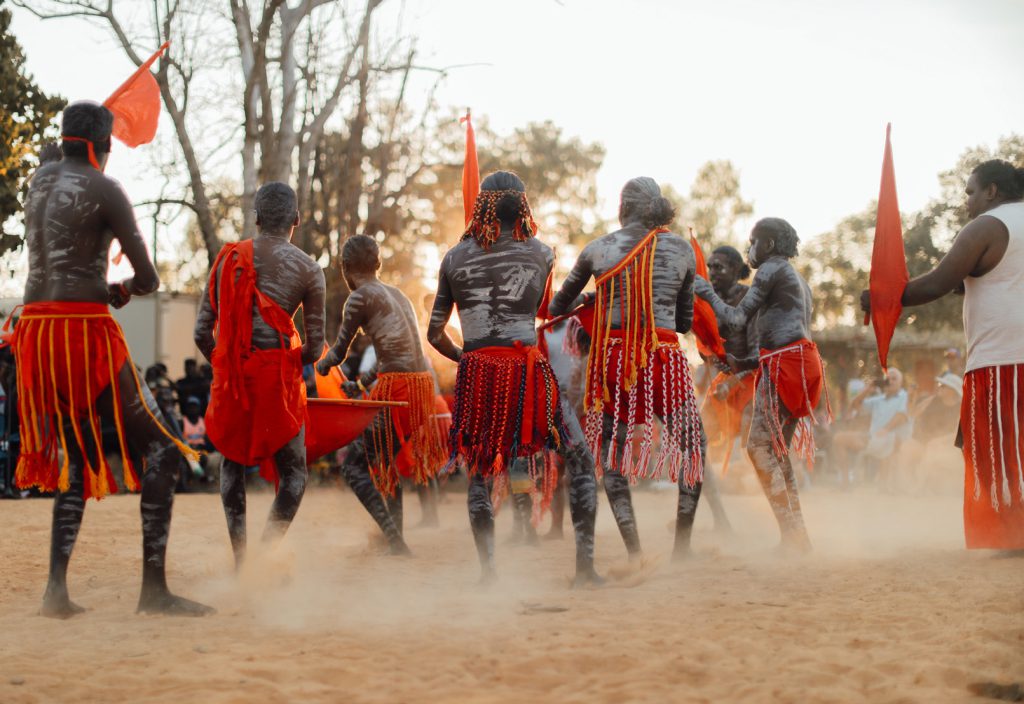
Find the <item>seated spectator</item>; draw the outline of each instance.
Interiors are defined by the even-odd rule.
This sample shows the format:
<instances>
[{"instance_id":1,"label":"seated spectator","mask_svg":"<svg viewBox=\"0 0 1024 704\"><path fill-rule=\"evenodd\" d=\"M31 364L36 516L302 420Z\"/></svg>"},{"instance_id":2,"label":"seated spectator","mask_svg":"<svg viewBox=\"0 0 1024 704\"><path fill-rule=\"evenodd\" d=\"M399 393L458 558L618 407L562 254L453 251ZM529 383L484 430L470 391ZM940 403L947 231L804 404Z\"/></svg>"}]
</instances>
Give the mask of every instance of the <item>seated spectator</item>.
<instances>
[{"instance_id":1,"label":"seated spectator","mask_svg":"<svg viewBox=\"0 0 1024 704\"><path fill-rule=\"evenodd\" d=\"M195 449L208 452L214 449L206 434L206 427L200 400L195 396L186 398L183 406L182 429L184 440L189 446Z\"/></svg>"},{"instance_id":2,"label":"seated spectator","mask_svg":"<svg viewBox=\"0 0 1024 704\"><path fill-rule=\"evenodd\" d=\"M875 460L885 459L896 451L899 437L909 428L908 398L903 386L903 375L897 368L890 368L883 379L871 381L851 402L851 411L863 410L868 416L867 430L853 430L847 429L834 433L832 447L841 485L845 486L849 480L853 461L859 454Z\"/></svg>"},{"instance_id":3,"label":"seated spectator","mask_svg":"<svg viewBox=\"0 0 1024 704\"><path fill-rule=\"evenodd\" d=\"M185 410L184 406L188 399L193 398L199 400L203 395L206 390L208 393L208 386L200 374L198 365L196 359L190 358L184 361L184 366L185 376L179 379L176 383L176 389L179 401L180 412L184 414ZM202 407L202 401L200 403Z\"/></svg>"},{"instance_id":4,"label":"seated spectator","mask_svg":"<svg viewBox=\"0 0 1024 704\"><path fill-rule=\"evenodd\" d=\"M947 372L936 378L938 385L935 392L922 399L911 409L912 429L910 438L901 443L897 461L886 479L885 489L898 492L909 492L916 495L923 493L956 493L962 484L963 477L961 452L954 446L953 439L956 434L959 421L962 391L962 378L954 374Z\"/></svg>"}]
</instances>

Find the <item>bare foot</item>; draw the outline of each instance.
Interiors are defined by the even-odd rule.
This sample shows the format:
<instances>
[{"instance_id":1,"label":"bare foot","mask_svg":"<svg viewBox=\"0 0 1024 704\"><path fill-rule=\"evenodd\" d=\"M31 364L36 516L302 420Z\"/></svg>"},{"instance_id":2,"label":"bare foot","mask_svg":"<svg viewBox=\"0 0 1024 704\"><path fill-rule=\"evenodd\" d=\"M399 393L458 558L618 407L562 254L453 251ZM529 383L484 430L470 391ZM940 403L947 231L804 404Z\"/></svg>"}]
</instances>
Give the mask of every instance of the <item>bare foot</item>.
<instances>
[{"instance_id":1,"label":"bare foot","mask_svg":"<svg viewBox=\"0 0 1024 704\"><path fill-rule=\"evenodd\" d=\"M570 589L591 588L597 588L605 585L606 581L604 578L597 574L593 567L585 569L578 569L576 574L570 585Z\"/></svg>"},{"instance_id":2,"label":"bare foot","mask_svg":"<svg viewBox=\"0 0 1024 704\"><path fill-rule=\"evenodd\" d=\"M216 613L215 609L197 602L175 595L164 589L160 590L144 591L140 598L136 613L160 614L176 616L186 616L197 617L211 615Z\"/></svg>"},{"instance_id":3,"label":"bare foot","mask_svg":"<svg viewBox=\"0 0 1024 704\"><path fill-rule=\"evenodd\" d=\"M44 596L43 604L40 610L40 615L51 618L63 619L67 619L84 612L88 610L76 604L70 600L66 589L53 589L52 592L49 588Z\"/></svg>"}]
</instances>

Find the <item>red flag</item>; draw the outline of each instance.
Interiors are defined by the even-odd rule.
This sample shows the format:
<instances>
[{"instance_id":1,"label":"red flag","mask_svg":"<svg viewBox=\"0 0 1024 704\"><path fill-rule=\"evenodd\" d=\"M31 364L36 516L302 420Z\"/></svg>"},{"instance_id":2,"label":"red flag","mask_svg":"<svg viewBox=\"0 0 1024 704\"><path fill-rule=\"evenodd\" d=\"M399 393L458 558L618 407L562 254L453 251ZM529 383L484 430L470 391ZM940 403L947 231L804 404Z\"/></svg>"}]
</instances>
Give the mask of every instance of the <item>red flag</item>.
<instances>
[{"instance_id":1,"label":"red flag","mask_svg":"<svg viewBox=\"0 0 1024 704\"><path fill-rule=\"evenodd\" d=\"M723 361L727 358L723 340L720 334L716 317L710 303L698 297L694 297L694 304L692 330L696 338L698 350L704 356L714 356ZM694 251L696 262L696 275L708 280L708 271L705 257L699 244L690 228L691 245Z\"/></svg>"},{"instance_id":2,"label":"red flag","mask_svg":"<svg viewBox=\"0 0 1024 704\"><path fill-rule=\"evenodd\" d=\"M462 185L465 219L466 226L472 218L475 202L480 190L480 180L475 135L471 121L471 113L468 108L466 115L460 119L460 123L466 123L466 148L462 179Z\"/></svg>"},{"instance_id":3,"label":"red flag","mask_svg":"<svg viewBox=\"0 0 1024 704\"><path fill-rule=\"evenodd\" d=\"M877 342L879 359L882 368L886 369L890 342L902 311L901 298L909 280L898 205L890 137L891 123L887 127L870 276L870 299L871 317Z\"/></svg>"},{"instance_id":4,"label":"red flag","mask_svg":"<svg viewBox=\"0 0 1024 704\"><path fill-rule=\"evenodd\" d=\"M131 148L148 143L155 137L161 104L159 87L149 68L168 47L171 42L166 42L145 62L109 97L104 101L104 105L114 114L112 135Z\"/></svg>"}]
</instances>

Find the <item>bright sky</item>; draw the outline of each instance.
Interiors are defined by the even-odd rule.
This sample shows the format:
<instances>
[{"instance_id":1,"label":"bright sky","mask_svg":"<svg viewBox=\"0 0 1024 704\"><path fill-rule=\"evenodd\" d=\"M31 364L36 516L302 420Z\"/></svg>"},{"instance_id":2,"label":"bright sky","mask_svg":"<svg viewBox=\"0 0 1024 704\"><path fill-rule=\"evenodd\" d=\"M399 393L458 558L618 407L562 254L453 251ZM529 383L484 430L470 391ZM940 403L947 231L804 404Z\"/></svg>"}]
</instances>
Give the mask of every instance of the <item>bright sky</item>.
<instances>
[{"instance_id":1,"label":"bright sky","mask_svg":"<svg viewBox=\"0 0 1024 704\"><path fill-rule=\"evenodd\" d=\"M893 145L900 202L904 211L916 209L938 193L937 173L951 166L965 147L988 144L1013 131L1024 131L1024 3L1020 0L858 0L854 2L807 0L636 0L519 0L511 3L448 0L387 0L384 9L393 14L404 6L406 29L418 35L422 62L433 65L484 64L454 71L439 94L441 105L470 106L502 133L531 121L550 119L570 133L605 144L608 156L598 178L603 212L610 218L615 215L619 187L632 176L648 175L685 193L702 162L729 158L740 170L743 195L754 202L755 217L777 215L789 219L804 237L818 235L877 196L886 121L893 121ZM133 68L100 30L87 30L76 20L41 22L15 9L14 31L28 54L28 67L44 88L73 98L104 98ZM141 158L116 149L108 172L123 181L136 199Z\"/></svg>"}]
</instances>

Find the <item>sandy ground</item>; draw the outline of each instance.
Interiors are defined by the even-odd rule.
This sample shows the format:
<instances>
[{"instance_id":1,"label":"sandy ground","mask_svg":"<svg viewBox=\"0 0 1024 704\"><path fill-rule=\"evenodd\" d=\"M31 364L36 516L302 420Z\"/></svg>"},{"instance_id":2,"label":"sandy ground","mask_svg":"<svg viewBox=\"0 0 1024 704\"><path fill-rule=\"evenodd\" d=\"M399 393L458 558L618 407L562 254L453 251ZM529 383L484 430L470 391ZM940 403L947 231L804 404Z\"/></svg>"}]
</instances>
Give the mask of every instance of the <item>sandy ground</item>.
<instances>
[{"instance_id":1,"label":"sandy ground","mask_svg":"<svg viewBox=\"0 0 1024 704\"><path fill-rule=\"evenodd\" d=\"M805 512L816 550L810 558L784 559L770 556L778 534L763 495L731 494L724 498L736 531L732 539L713 533L705 507L698 516L694 558L683 564L670 563L673 491L642 491L635 495L647 557L643 571L623 576L626 555L604 498L598 522L598 569L621 577L604 590L571 592L572 541L552 541L535 548L502 544L512 530L509 510L498 517L500 584L485 591L475 587L478 572L462 496L451 493L441 507L441 528L408 528L413 560L380 555L374 527L351 493L325 488L310 490L292 530L281 547L257 556L239 579L233 578L226 532L217 495L184 495L177 498L169 555L171 589L218 607L219 615L197 620L135 615L140 547L137 497L116 497L90 504L71 568L71 596L91 611L67 623L36 616L45 579L50 500L0 502L0 702L585 702L684 701L919 702L978 701L967 689L973 682L1024 683L1024 558L963 551L959 499L954 493L910 499L861 489L845 493L823 488L805 490ZM250 496L250 532L258 536L271 496ZM418 503L413 496L406 506L410 525L419 520Z\"/></svg>"}]
</instances>

